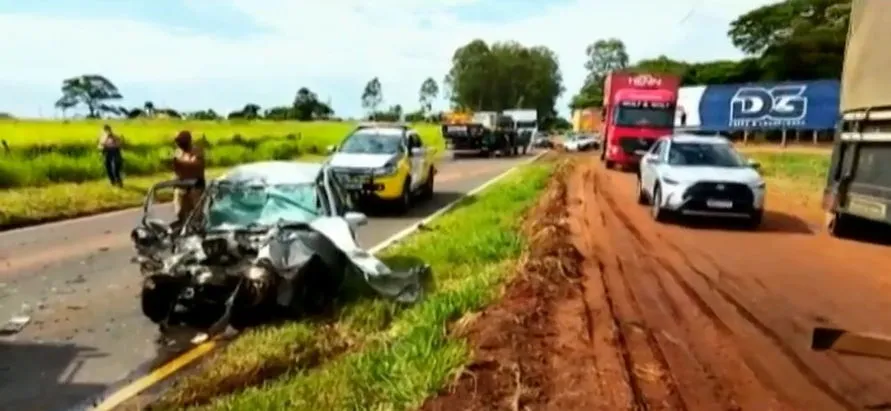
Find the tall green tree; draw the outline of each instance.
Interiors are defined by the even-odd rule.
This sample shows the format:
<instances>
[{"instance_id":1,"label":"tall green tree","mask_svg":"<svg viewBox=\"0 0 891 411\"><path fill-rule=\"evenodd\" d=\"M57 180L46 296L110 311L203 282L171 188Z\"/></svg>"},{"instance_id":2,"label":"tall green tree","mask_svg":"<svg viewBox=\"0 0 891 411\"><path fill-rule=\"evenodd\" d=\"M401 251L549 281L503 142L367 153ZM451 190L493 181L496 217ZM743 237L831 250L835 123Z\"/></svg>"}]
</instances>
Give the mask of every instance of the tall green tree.
<instances>
[{"instance_id":1,"label":"tall green tree","mask_svg":"<svg viewBox=\"0 0 891 411\"><path fill-rule=\"evenodd\" d=\"M432 77L428 77L421 85L419 92L419 102L421 107L421 111L426 114L432 111L432 105L434 100L438 97L439 91L438 85Z\"/></svg>"},{"instance_id":2,"label":"tall green tree","mask_svg":"<svg viewBox=\"0 0 891 411\"><path fill-rule=\"evenodd\" d=\"M376 113L377 109L383 101L382 85L378 77L374 77L366 84L361 97L363 108L370 111L372 114Z\"/></svg>"},{"instance_id":3,"label":"tall green tree","mask_svg":"<svg viewBox=\"0 0 891 411\"><path fill-rule=\"evenodd\" d=\"M584 65L587 74L581 90L571 99L570 108L575 109L602 105L604 83L608 73L615 70L621 70L628 67L630 58L623 42L617 38L599 39L585 48L587 59Z\"/></svg>"},{"instance_id":4,"label":"tall green tree","mask_svg":"<svg viewBox=\"0 0 891 411\"><path fill-rule=\"evenodd\" d=\"M55 106L63 111L83 104L88 110L88 117L93 118L97 118L103 113L107 112L115 114L108 103L112 100L118 100L122 99L122 95L116 86L107 78L101 75L95 74L85 74L80 76L64 79L61 88L62 96L56 101Z\"/></svg>"},{"instance_id":5,"label":"tall green tree","mask_svg":"<svg viewBox=\"0 0 891 411\"><path fill-rule=\"evenodd\" d=\"M551 50L545 47L526 47L516 42L495 43L490 46L483 41L476 39L455 51L452 61L452 66L444 82L450 99L456 108L478 110L501 110L513 108L535 108L541 118L553 115L556 99L564 92L562 76L556 56Z\"/></svg>"}]
</instances>

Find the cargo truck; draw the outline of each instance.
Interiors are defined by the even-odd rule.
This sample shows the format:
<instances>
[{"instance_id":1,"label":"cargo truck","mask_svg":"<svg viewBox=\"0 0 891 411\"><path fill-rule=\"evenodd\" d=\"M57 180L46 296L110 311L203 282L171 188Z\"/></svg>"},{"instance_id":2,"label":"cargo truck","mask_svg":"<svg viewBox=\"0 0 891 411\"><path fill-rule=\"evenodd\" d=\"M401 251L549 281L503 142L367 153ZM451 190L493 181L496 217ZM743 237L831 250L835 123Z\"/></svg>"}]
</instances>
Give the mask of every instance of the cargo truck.
<instances>
[{"instance_id":1,"label":"cargo truck","mask_svg":"<svg viewBox=\"0 0 891 411\"><path fill-rule=\"evenodd\" d=\"M487 157L499 152L503 156L512 156L517 154L517 148L515 144L517 138L513 119L493 111L466 113L446 115L442 126L442 135L446 143L446 147L456 155L473 154Z\"/></svg>"},{"instance_id":2,"label":"cargo truck","mask_svg":"<svg viewBox=\"0 0 891 411\"><path fill-rule=\"evenodd\" d=\"M891 71L888 66L891 56L891 51L885 48L886 40L891 41L891 26L886 21L891 12L891 0L853 0L841 81L840 120L836 133L822 204L826 217L826 228L831 235L840 237L857 236L862 231L876 231L891 224L891 130Z\"/></svg>"},{"instance_id":3,"label":"cargo truck","mask_svg":"<svg viewBox=\"0 0 891 411\"><path fill-rule=\"evenodd\" d=\"M501 113L514 119L514 128L517 134L517 138L516 145L525 156L531 144L533 136L538 134L539 127L537 115L537 110L531 109L512 109L510 110L505 110Z\"/></svg>"},{"instance_id":4,"label":"cargo truck","mask_svg":"<svg viewBox=\"0 0 891 411\"><path fill-rule=\"evenodd\" d=\"M658 138L672 133L674 126L674 118L680 80L677 76L665 74L634 73L618 71L609 73L605 81L603 101L603 115L601 159L609 169L616 165L624 168L637 167L642 156Z\"/></svg>"}]
</instances>

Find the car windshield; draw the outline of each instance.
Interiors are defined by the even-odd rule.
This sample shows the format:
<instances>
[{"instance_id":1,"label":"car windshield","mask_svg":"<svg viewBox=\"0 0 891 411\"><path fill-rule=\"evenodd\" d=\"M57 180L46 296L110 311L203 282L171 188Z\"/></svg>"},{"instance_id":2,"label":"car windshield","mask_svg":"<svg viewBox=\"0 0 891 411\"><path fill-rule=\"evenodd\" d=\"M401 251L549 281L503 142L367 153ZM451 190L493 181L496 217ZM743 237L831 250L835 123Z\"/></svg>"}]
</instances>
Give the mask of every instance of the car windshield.
<instances>
[{"instance_id":1,"label":"car windshield","mask_svg":"<svg viewBox=\"0 0 891 411\"><path fill-rule=\"evenodd\" d=\"M321 215L320 205L315 184L311 183L300 184L262 185L237 184L223 182L216 184L209 199L207 226L211 229L225 229L270 226L280 221L295 222L309 222Z\"/></svg>"},{"instance_id":2,"label":"car windshield","mask_svg":"<svg viewBox=\"0 0 891 411\"><path fill-rule=\"evenodd\" d=\"M672 128L674 124L674 108L648 108L626 107L618 107L615 117L615 123L617 126L638 127Z\"/></svg>"},{"instance_id":3,"label":"car windshield","mask_svg":"<svg viewBox=\"0 0 891 411\"><path fill-rule=\"evenodd\" d=\"M345 153L368 154L394 154L401 151L402 136L398 135L385 135L376 133L372 131L359 131L348 137L343 143L339 151Z\"/></svg>"},{"instance_id":4,"label":"car windshield","mask_svg":"<svg viewBox=\"0 0 891 411\"><path fill-rule=\"evenodd\" d=\"M701 166L724 167L742 167L746 164L739 155L730 145L724 144L696 143L684 143L672 142L670 148L668 155L668 164L682 166Z\"/></svg>"}]
</instances>

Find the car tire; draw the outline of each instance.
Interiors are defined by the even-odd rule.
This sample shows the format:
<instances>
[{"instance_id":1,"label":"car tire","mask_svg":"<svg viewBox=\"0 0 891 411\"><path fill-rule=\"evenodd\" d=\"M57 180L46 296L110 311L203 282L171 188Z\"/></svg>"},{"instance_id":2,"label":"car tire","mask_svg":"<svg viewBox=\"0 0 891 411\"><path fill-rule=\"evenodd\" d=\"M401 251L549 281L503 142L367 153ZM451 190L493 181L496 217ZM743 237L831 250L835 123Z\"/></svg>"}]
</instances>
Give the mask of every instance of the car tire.
<instances>
[{"instance_id":1,"label":"car tire","mask_svg":"<svg viewBox=\"0 0 891 411\"><path fill-rule=\"evenodd\" d=\"M403 188L399 199L395 200L397 201L396 210L401 214L405 214L411 209L412 203L411 181L410 177L407 177L403 185Z\"/></svg>"},{"instance_id":2,"label":"car tire","mask_svg":"<svg viewBox=\"0 0 891 411\"><path fill-rule=\"evenodd\" d=\"M746 228L750 230L757 230L760 226L762 222L763 218L763 210L760 210L753 212L746 222Z\"/></svg>"},{"instance_id":3,"label":"car tire","mask_svg":"<svg viewBox=\"0 0 891 411\"><path fill-rule=\"evenodd\" d=\"M640 175L638 175L637 182L637 203L641 205L648 205L648 198L644 190L643 184Z\"/></svg>"},{"instance_id":4,"label":"car tire","mask_svg":"<svg viewBox=\"0 0 891 411\"><path fill-rule=\"evenodd\" d=\"M651 207L651 214L654 220L658 222L665 222L668 220L668 216L669 212L661 206L662 201L662 197L661 188L657 185L653 188L653 193Z\"/></svg>"},{"instance_id":5,"label":"car tire","mask_svg":"<svg viewBox=\"0 0 891 411\"><path fill-rule=\"evenodd\" d=\"M428 172L428 176L427 180L422 188L421 199L426 200L431 200L434 196L435 170L432 166Z\"/></svg>"}]
</instances>

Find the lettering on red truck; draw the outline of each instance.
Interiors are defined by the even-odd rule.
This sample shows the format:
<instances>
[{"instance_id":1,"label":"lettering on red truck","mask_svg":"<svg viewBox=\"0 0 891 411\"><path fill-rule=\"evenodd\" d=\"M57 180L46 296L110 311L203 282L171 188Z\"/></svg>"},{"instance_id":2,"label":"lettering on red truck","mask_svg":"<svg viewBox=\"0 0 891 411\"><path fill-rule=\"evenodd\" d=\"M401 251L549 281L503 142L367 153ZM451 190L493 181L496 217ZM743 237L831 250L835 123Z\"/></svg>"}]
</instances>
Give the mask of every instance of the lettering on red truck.
<instances>
[{"instance_id":1,"label":"lettering on red truck","mask_svg":"<svg viewBox=\"0 0 891 411\"><path fill-rule=\"evenodd\" d=\"M657 139L673 132L680 78L671 74L614 72L607 76L604 87L603 147L601 158L609 168L614 165L629 166L636 165L642 156Z\"/></svg>"}]
</instances>

